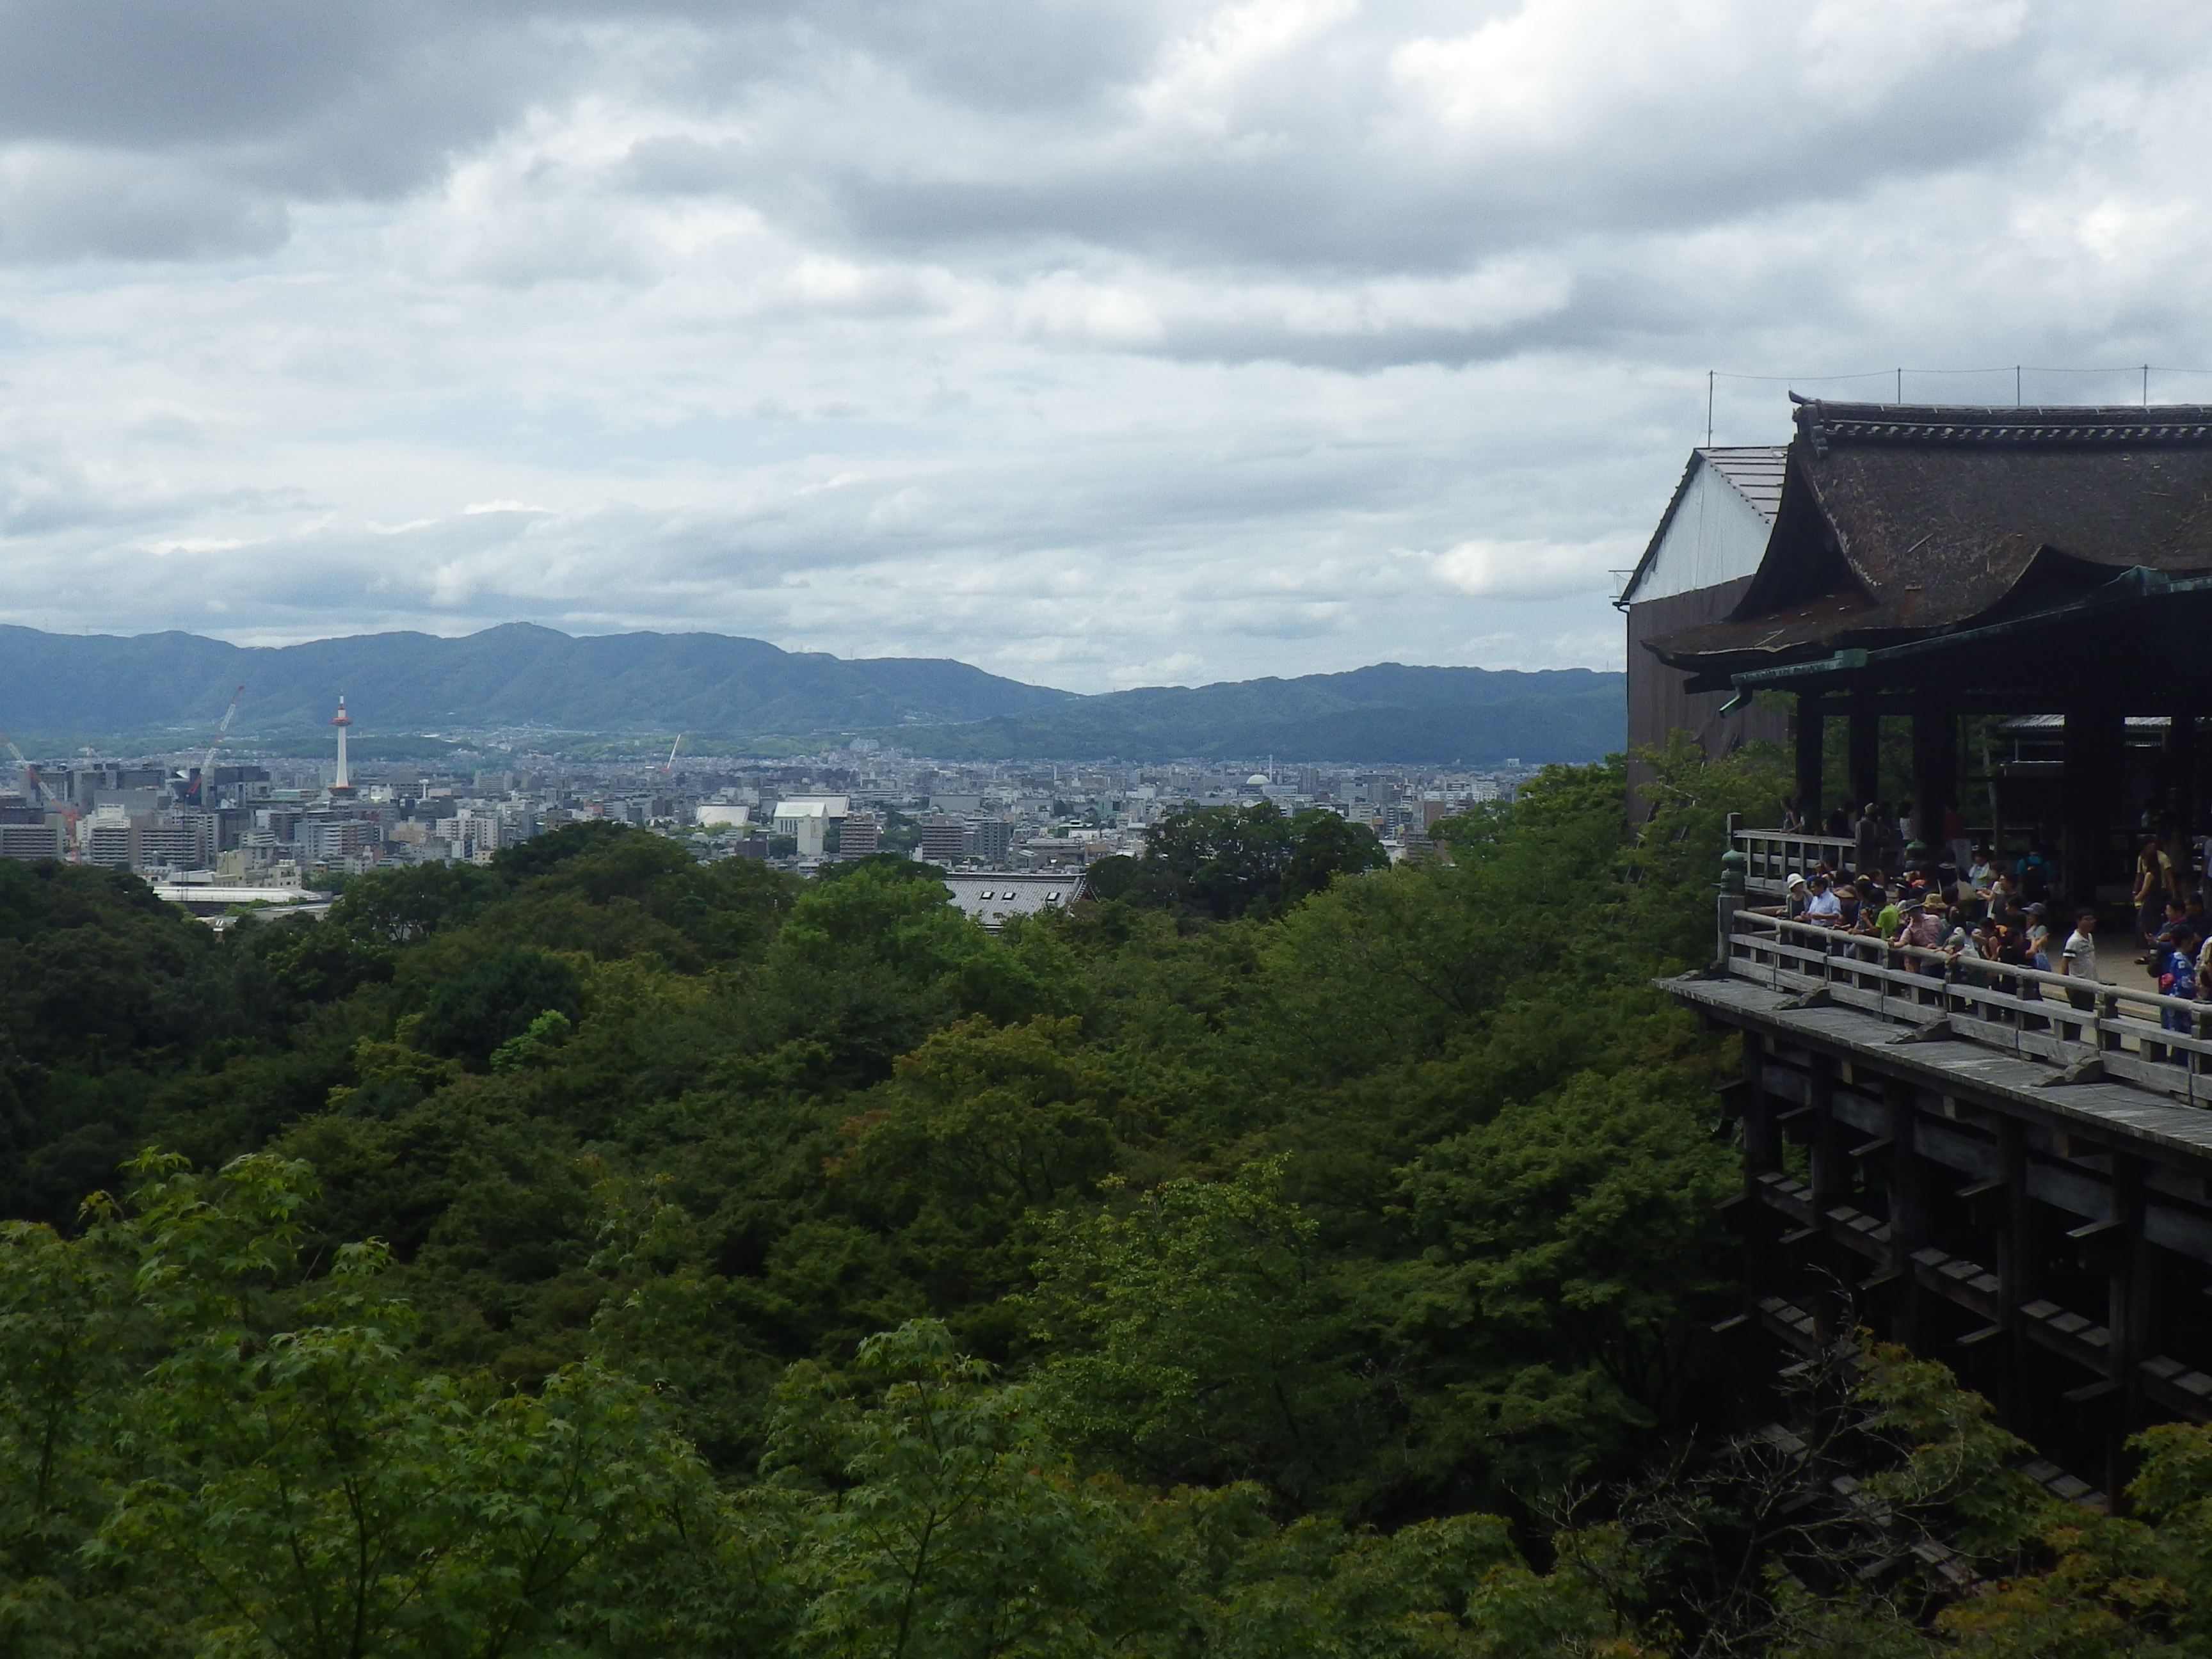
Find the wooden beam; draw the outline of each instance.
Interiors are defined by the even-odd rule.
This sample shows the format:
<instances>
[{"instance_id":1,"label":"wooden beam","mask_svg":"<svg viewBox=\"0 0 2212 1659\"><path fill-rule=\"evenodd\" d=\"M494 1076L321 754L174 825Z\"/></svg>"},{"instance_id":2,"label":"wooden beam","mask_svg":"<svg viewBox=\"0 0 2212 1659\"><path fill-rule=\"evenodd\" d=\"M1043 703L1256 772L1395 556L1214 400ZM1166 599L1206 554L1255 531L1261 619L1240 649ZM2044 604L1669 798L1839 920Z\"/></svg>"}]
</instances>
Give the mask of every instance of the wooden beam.
<instances>
[{"instance_id":1,"label":"wooden beam","mask_svg":"<svg viewBox=\"0 0 2212 1659\"><path fill-rule=\"evenodd\" d=\"M1849 714L1848 758L1850 803L1854 811L1879 798L1880 714L1875 711L1872 699L1863 695L1852 700Z\"/></svg>"},{"instance_id":2,"label":"wooden beam","mask_svg":"<svg viewBox=\"0 0 2212 1659\"><path fill-rule=\"evenodd\" d=\"M1821 798L1826 705L1818 692L1798 696L1795 726L1795 792L1807 830L1817 830L1825 806Z\"/></svg>"},{"instance_id":3,"label":"wooden beam","mask_svg":"<svg viewBox=\"0 0 2212 1659\"><path fill-rule=\"evenodd\" d=\"M2197 717L2193 709L2176 709L2170 714L2164 747L2165 770L2168 804L2185 834L2193 833L2197 827Z\"/></svg>"},{"instance_id":4,"label":"wooden beam","mask_svg":"<svg viewBox=\"0 0 2212 1659\"><path fill-rule=\"evenodd\" d=\"M2105 830L2120 775L2119 761L2125 734L2123 716L2112 705L2100 708L2073 708L2067 710L2063 750L2064 812L2062 839L2063 876L2066 895L2075 907L2095 904L2096 867ZM2123 941L2112 941L2112 948L2126 952Z\"/></svg>"},{"instance_id":5,"label":"wooden beam","mask_svg":"<svg viewBox=\"0 0 2212 1659\"><path fill-rule=\"evenodd\" d=\"M1933 855L1940 856L1944 813L1955 802L1957 792L1958 714L1956 703L1943 695L1930 693L1920 699L1912 716L1913 793L1916 829L1919 838Z\"/></svg>"}]
</instances>

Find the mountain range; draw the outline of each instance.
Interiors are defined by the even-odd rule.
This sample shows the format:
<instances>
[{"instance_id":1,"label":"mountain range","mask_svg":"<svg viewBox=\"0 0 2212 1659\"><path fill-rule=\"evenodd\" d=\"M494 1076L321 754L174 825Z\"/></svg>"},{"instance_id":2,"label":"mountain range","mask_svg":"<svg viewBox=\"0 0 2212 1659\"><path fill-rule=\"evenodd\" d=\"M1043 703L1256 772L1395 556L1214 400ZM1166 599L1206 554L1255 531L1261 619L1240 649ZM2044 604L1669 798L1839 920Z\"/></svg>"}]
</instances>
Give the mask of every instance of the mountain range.
<instances>
[{"instance_id":1,"label":"mountain range","mask_svg":"<svg viewBox=\"0 0 2212 1659\"><path fill-rule=\"evenodd\" d=\"M714 634L633 634L580 637L519 623L452 639L409 632L336 638L280 647L245 647L179 632L131 636L60 635L0 625L0 721L21 740L183 738L211 732L238 684L247 688L234 731L241 740L303 736L326 725L343 692L360 734L526 727L571 734L690 732L696 742L866 734L946 759L1277 756L1310 761L1451 762L1588 760L1621 746L1623 676L1583 670L1522 672L1381 665L1343 673L1130 690L1091 696L1023 684L948 659L844 659Z\"/></svg>"},{"instance_id":2,"label":"mountain range","mask_svg":"<svg viewBox=\"0 0 2212 1659\"><path fill-rule=\"evenodd\" d=\"M1137 761L1273 755L1308 761L1494 763L1510 757L1540 762L1591 760L1624 746L1625 676L1585 670L1522 672L1385 664L1345 672L1223 683L1195 688L1146 688L1079 698L1041 713L1003 715L899 734L902 744L945 759L1072 758L1110 755Z\"/></svg>"},{"instance_id":3,"label":"mountain range","mask_svg":"<svg viewBox=\"0 0 2212 1659\"><path fill-rule=\"evenodd\" d=\"M341 693L361 728L388 732L525 726L571 732L680 731L791 735L928 720L955 723L1046 711L1075 695L1006 679L953 660L918 659L842 659L824 653L787 652L762 641L708 634L631 634L577 637L528 623L509 623L457 639L403 632L327 639L282 647L244 647L178 631L134 636L70 635L0 626L0 721L21 733L137 733L211 729L240 684L247 689L234 729L242 736L287 734L328 723Z\"/></svg>"}]
</instances>

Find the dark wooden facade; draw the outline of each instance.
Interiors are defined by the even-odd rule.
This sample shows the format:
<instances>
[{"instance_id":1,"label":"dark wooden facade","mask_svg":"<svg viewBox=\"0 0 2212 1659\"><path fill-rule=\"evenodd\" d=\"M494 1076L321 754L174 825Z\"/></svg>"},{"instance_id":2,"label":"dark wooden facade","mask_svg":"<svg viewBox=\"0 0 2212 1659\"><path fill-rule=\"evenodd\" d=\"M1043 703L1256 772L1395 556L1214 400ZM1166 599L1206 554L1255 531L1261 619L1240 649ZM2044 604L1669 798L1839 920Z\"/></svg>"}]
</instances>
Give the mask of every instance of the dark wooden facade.
<instances>
[{"instance_id":1,"label":"dark wooden facade","mask_svg":"<svg viewBox=\"0 0 2212 1659\"><path fill-rule=\"evenodd\" d=\"M1864 799L1876 717L1901 714L1912 719L1913 799L1936 811L1961 796L1959 719L1966 714L2056 714L2065 721L2059 822L2047 827L2069 890L2092 902L2111 835L2146 814L2176 829L2197 827L2195 724L2212 693L2212 407L1990 410L1800 404L1771 534L1758 569L1726 617L1648 639L1646 650L1686 677L1687 694L1727 691L1740 712L1758 691L1790 692L1797 700L1797 793L1820 804L1823 717L1852 715L1852 794ZM2168 716L2173 739L2148 799L2130 799L2123 766L2123 720L2132 714Z\"/></svg>"},{"instance_id":2,"label":"dark wooden facade","mask_svg":"<svg viewBox=\"0 0 2212 1659\"><path fill-rule=\"evenodd\" d=\"M2063 1039L2008 1052L2002 1030L1936 979L1875 997L1865 972L1816 964L1819 951L1773 951L1770 936L1738 941L1729 972L1668 982L1674 994L1715 1025L1743 1034L1743 1069L1726 1103L1740 1125L1746 1182L1731 1213L1744 1243L1743 1312L1731 1322L1755 1390L1760 1378L1861 1327L1945 1363L1996 1405L2001 1419L2062 1468L2108 1492L2125 1485L2128 1436L2158 1420L2212 1421L2212 1110L2175 1095L2202 1071L2196 1062L2157 1089L2082 1062L2126 1022Z\"/></svg>"},{"instance_id":3,"label":"dark wooden facade","mask_svg":"<svg viewBox=\"0 0 2212 1659\"><path fill-rule=\"evenodd\" d=\"M2094 1500L2122 1488L2129 1435L2161 1419L2212 1422L2212 1007L1837 935L1731 907L1724 897L1719 962L1669 988L1714 1025L1742 1034L1745 1069L1729 1093L1743 1146L1744 1307L1734 1328L1765 1364L1820 1349L1856 1322L1952 1366L2036 1447L2065 1495ZM1937 410L1800 403L1771 532L1759 566L1726 615L1647 637L1645 649L1685 677L1686 696L1728 693L1738 719L1760 690L1790 693L1796 705L1797 792L1819 805L1826 719L1848 715L1851 794L1870 799L1881 717L1909 717L1913 797L1924 815L1962 796L1962 715L2059 715L2057 753L2016 796L2050 813L2065 887L2092 904L2121 838L2148 821L2176 830L2198 824L2197 716L2212 710L2212 408ZM2129 716L2160 717L2157 746L2127 743ZM2125 962L2132 928L2111 943Z\"/></svg>"},{"instance_id":4,"label":"dark wooden facade","mask_svg":"<svg viewBox=\"0 0 2212 1659\"><path fill-rule=\"evenodd\" d=\"M1626 606L1628 651L1627 727L1631 756L1646 749L1663 750L1675 730L1686 732L1711 757L1724 757L1753 739L1787 744L1791 739L1793 723L1786 714L1766 708L1747 708L1726 716L1723 713L1733 694L1727 690L1693 692L1688 689L1692 675L1661 662L1648 648L1649 641L1724 618L1741 600L1751 580L1748 576L1724 584ZM1630 784L1632 793L1650 776L1650 768L1632 759Z\"/></svg>"}]
</instances>

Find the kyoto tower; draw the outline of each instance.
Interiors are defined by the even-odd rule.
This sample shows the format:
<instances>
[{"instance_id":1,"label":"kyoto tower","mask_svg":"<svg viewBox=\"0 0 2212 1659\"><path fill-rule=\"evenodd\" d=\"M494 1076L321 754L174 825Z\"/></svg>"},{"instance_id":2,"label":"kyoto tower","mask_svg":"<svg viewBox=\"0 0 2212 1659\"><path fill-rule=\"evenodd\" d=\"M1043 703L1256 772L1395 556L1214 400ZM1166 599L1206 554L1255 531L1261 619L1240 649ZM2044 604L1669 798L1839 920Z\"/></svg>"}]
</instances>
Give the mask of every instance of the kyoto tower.
<instances>
[{"instance_id":1,"label":"kyoto tower","mask_svg":"<svg viewBox=\"0 0 2212 1659\"><path fill-rule=\"evenodd\" d=\"M352 722L347 712L344 698L341 693L337 714L331 723L337 730L337 752L336 777L329 793L334 797L349 797L354 792L350 782L347 747L347 731Z\"/></svg>"}]
</instances>

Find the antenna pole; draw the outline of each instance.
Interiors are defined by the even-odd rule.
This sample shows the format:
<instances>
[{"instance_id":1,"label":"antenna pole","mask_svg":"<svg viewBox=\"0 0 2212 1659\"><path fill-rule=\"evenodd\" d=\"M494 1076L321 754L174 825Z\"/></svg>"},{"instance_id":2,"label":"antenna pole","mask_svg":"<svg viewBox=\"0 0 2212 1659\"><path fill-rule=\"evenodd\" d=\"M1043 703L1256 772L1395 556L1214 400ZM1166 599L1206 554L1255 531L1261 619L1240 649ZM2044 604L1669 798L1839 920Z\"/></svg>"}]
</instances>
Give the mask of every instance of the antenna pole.
<instances>
[{"instance_id":1,"label":"antenna pole","mask_svg":"<svg viewBox=\"0 0 2212 1659\"><path fill-rule=\"evenodd\" d=\"M1902 369L1899 366L1896 370L1896 395L1895 401L1899 405L1902 405Z\"/></svg>"},{"instance_id":2,"label":"antenna pole","mask_svg":"<svg viewBox=\"0 0 2212 1659\"><path fill-rule=\"evenodd\" d=\"M2148 379L2150 367L2146 363L2142 368L2142 405L2147 410L2148 405Z\"/></svg>"},{"instance_id":3,"label":"antenna pole","mask_svg":"<svg viewBox=\"0 0 2212 1659\"><path fill-rule=\"evenodd\" d=\"M1708 416L1706 434L1706 447L1711 448L1713 439L1714 410L1714 389L1716 372L1709 369L1708 375Z\"/></svg>"},{"instance_id":4,"label":"antenna pole","mask_svg":"<svg viewBox=\"0 0 2212 1659\"><path fill-rule=\"evenodd\" d=\"M2015 408L2022 406L2021 383L2021 370L2020 366L2015 365Z\"/></svg>"}]
</instances>

